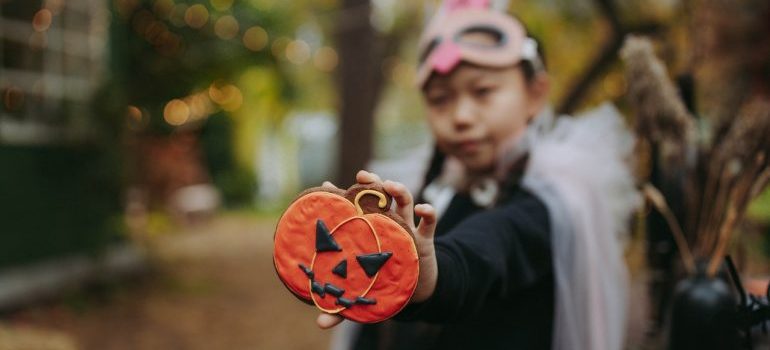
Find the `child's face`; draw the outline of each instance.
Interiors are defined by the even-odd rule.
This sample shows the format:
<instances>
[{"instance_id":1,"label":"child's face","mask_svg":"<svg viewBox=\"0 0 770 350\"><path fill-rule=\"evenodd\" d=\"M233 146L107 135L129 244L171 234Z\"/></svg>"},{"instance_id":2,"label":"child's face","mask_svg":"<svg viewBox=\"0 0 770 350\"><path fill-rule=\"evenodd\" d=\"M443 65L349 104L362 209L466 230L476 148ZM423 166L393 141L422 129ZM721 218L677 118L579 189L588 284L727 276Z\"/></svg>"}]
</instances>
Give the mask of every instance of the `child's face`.
<instances>
[{"instance_id":1,"label":"child's face","mask_svg":"<svg viewBox=\"0 0 770 350\"><path fill-rule=\"evenodd\" d=\"M485 68L463 64L453 71L450 75L433 77L427 84L424 91L428 114L428 121L439 146L444 152L457 158L472 172L479 173L488 172L494 168L500 146L504 143L521 135L530 120L539 112L543 105L547 88L538 88L538 82L528 83L521 68L517 66L500 69Z\"/></svg>"}]
</instances>

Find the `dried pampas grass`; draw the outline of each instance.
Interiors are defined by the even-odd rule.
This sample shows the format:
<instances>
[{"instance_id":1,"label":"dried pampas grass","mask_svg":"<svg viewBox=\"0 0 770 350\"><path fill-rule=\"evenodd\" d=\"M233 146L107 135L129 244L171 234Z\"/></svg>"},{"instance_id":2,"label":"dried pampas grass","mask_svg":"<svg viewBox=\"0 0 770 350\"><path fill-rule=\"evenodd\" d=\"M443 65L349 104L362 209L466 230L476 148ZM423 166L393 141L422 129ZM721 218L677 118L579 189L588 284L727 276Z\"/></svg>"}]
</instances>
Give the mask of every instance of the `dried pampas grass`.
<instances>
[{"instance_id":1,"label":"dried pampas grass","mask_svg":"<svg viewBox=\"0 0 770 350\"><path fill-rule=\"evenodd\" d=\"M716 272L737 224L742 218L748 205L770 183L770 99L759 95L747 100L730 124L721 126L726 130L717 143L708 148L697 140L695 121L686 109L669 78L664 65L655 55L652 44L649 40L638 37L628 37L621 54L625 63L630 103L636 113L637 123L636 128L639 138L656 147L662 156L661 165L667 174L683 174L686 191L686 221L694 224L686 228L691 231L693 247L692 251L696 258L709 259L708 273L712 275ZM681 252L690 251L682 239L676 239ZM672 232L682 232L682 227L672 227ZM669 225L676 225L670 219ZM692 261L685 264L691 266Z\"/></svg>"},{"instance_id":2,"label":"dried pampas grass","mask_svg":"<svg viewBox=\"0 0 770 350\"><path fill-rule=\"evenodd\" d=\"M626 68L626 79L628 83L628 98L636 113L636 130L641 137L659 146L664 158L667 163L682 162L687 159L687 151L695 139L696 133L694 122L678 95L677 90L669 79L666 67L655 56L652 43L644 38L629 35L620 53Z\"/></svg>"}]
</instances>

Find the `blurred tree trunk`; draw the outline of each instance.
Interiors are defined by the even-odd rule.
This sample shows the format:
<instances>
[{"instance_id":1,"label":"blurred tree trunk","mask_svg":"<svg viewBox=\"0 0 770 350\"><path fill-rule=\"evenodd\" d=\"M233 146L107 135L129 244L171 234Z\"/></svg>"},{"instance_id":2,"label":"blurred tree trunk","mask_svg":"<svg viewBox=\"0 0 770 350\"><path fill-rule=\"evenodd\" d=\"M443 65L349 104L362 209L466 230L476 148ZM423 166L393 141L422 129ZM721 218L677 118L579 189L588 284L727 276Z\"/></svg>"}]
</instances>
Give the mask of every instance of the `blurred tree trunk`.
<instances>
[{"instance_id":1,"label":"blurred tree trunk","mask_svg":"<svg viewBox=\"0 0 770 350\"><path fill-rule=\"evenodd\" d=\"M338 80L340 103L340 141L339 157L336 168L336 184L341 187L346 187L353 183L355 171L364 168L372 153L373 115L377 93L382 82L379 68L382 59L376 56L377 36L370 22L371 5L368 0L343 0L337 24L337 45L339 52L339 61Z\"/></svg>"}]
</instances>

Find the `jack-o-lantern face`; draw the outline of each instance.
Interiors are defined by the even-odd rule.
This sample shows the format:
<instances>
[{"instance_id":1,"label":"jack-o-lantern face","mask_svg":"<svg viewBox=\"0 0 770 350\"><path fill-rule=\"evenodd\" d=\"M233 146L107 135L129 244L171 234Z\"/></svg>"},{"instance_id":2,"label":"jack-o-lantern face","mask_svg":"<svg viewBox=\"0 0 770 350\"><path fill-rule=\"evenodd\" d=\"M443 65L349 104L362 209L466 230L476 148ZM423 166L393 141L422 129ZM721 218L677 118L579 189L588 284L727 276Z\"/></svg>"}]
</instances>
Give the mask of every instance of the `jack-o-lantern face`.
<instances>
[{"instance_id":1,"label":"jack-o-lantern face","mask_svg":"<svg viewBox=\"0 0 770 350\"><path fill-rule=\"evenodd\" d=\"M345 192L334 193L327 190L311 190L294 201L282 216L276 228L274 254L274 261L277 273L289 290L305 302L313 302L322 312L337 313L351 320L369 323L382 321L392 316L405 306L415 289L419 272L417 253L413 238L399 219L388 211L390 199L378 188L357 185ZM378 198L376 205L361 205L361 200Z\"/></svg>"}]
</instances>

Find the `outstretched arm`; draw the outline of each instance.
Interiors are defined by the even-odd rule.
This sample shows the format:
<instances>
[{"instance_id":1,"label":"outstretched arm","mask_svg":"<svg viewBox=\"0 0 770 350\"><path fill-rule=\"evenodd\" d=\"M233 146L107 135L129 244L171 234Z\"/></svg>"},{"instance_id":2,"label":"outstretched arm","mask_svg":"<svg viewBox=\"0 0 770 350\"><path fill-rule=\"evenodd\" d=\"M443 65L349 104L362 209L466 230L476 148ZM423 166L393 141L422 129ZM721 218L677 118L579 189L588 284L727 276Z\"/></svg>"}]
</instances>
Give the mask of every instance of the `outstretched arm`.
<instances>
[{"instance_id":1,"label":"outstretched arm","mask_svg":"<svg viewBox=\"0 0 770 350\"><path fill-rule=\"evenodd\" d=\"M356 174L356 179L359 184L368 184L380 182L387 193L393 197L396 203L396 211L405 221L415 235L415 241L419 258L420 273L416 289L410 302L419 302L427 300L434 293L438 274L435 251L433 241L436 223L436 213L434 208L427 204L414 205L413 196L403 184L391 181L382 181L378 175L361 170ZM321 313L317 319L318 326L324 330L335 326L343 320L342 316L325 313ZM414 226L414 214L421 218L419 225ZM324 182L323 187L336 187L329 182Z\"/></svg>"}]
</instances>

